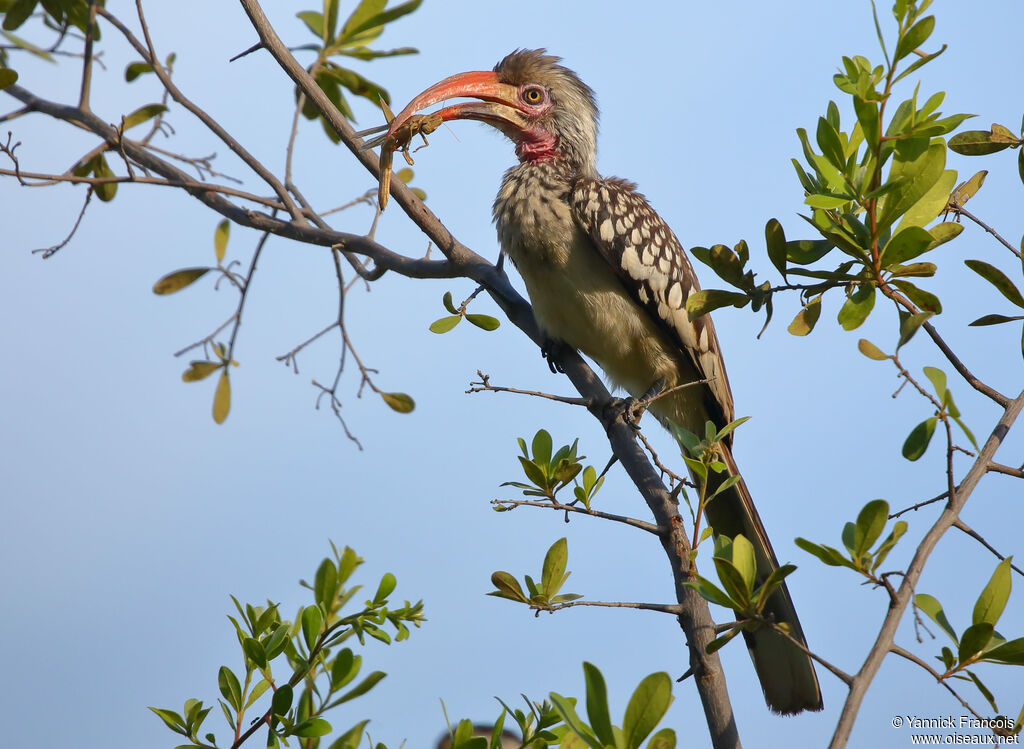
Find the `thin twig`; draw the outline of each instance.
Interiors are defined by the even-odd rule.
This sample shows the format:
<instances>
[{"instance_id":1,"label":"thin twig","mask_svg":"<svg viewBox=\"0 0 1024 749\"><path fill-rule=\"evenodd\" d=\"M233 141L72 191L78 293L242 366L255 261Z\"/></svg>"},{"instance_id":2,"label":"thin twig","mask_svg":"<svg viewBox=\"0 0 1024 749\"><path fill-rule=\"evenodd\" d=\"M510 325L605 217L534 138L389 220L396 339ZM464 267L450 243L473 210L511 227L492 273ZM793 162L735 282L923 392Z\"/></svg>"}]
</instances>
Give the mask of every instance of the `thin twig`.
<instances>
[{"instance_id":1,"label":"thin twig","mask_svg":"<svg viewBox=\"0 0 1024 749\"><path fill-rule=\"evenodd\" d=\"M787 631L774 622L770 622L770 626L778 633L786 638L807 655L832 673L849 687L853 684L854 678L833 664L819 656Z\"/></svg>"},{"instance_id":2,"label":"thin twig","mask_svg":"<svg viewBox=\"0 0 1024 749\"><path fill-rule=\"evenodd\" d=\"M292 200L287 190L269 170L235 139L223 129L218 122L184 95L171 80L157 56L151 40L140 0L136 0L136 8L145 43L141 43L125 25L105 8L97 6L97 12L113 24L151 67L163 86L179 104L183 106L201 121L204 125L227 145L245 164L271 187L294 222L301 224L305 222L300 210Z\"/></svg>"},{"instance_id":3,"label":"thin twig","mask_svg":"<svg viewBox=\"0 0 1024 749\"><path fill-rule=\"evenodd\" d=\"M550 500L530 500L505 499L501 500L492 500L491 504L502 510L510 510L520 506L537 507L581 514L625 524L648 532L655 535L663 535L664 530L655 524L634 518L586 508L573 504L566 504Z\"/></svg>"},{"instance_id":4,"label":"thin twig","mask_svg":"<svg viewBox=\"0 0 1024 749\"><path fill-rule=\"evenodd\" d=\"M1019 259L1022 253L990 226L974 215L962 206L951 202L950 207L957 214L965 216L989 233Z\"/></svg>"},{"instance_id":5,"label":"thin twig","mask_svg":"<svg viewBox=\"0 0 1024 749\"><path fill-rule=\"evenodd\" d=\"M941 684L959 701L961 705L979 719L984 720L983 716L979 715L970 705L967 701L960 696L945 679L926 662L912 653L897 645L894 644L890 646L889 651L904 658L916 664L925 670L935 678L937 682Z\"/></svg>"},{"instance_id":6,"label":"thin twig","mask_svg":"<svg viewBox=\"0 0 1024 749\"><path fill-rule=\"evenodd\" d=\"M479 370L477 372L480 382L471 382L469 389L465 390L466 394L484 392L504 392L527 395L551 400L572 405L588 407L591 403L586 399L575 397L562 396L536 391L526 390L515 388L491 385L489 381L490 376Z\"/></svg>"},{"instance_id":7,"label":"thin twig","mask_svg":"<svg viewBox=\"0 0 1024 749\"><path fill-rule=\"evenodd\" d=\"M542 611L554 612L560 610L578 606L583 606L617 608L625 608L656 611L663 613L667 613L678 616L681 609L680 604L659 604L632 602L614 602L584 601L580 600L562 603L545 605L539 604L531 604L530 608L536 610L538 614Z\"/></svg>"},{"instance_id":8,"label":"thin twig","mask_svg":"<svg viewBox=\"0 0 1024 749\"><path fill-rule=\"evenodd\" d=\"M1019 478L1024 478L1024 468L1015 468L998 463L992 461L987 468L988 471L995 472Z\"/></svg>"},{"instance_id":9,"label":"thin twig","mask_svg":"<svg viewBox=\"0 0 1024 749\"><path fill-rule=\"evenodd\" d=\"M31 251L34 253L41 253L41 258L46 259L50 257L67 245L74 236L78 229L84 216L94 191L91 186L87 191L82 207L72 228L64 240L57 244L48 248L38 248Z\"/></svg>"},{"instance_id":10,"label":"thin twig","mask_svg":"<svg viewBox=\"0 0 1024 749\"><path fill-rule=\"evenodd\" d=\"M1003 555L990 544L979 534L971 528L958 517L952 525L977 541L999 559L1002 561L1007 558ZM1011 563L1010 567L1020 575L1024 577L1024 572L1015 565Z\"/></svg>"},{"instance_id":11,"label":"thin twig","mask_svg":"<svg viewBox=\"0 0 1024 749\"><path fill-rule=\"evenodd\" d=\"M930 505L948 498L950 493L947 491L928 500L923 501L894 513L888 516L890 520L898 518L902 515L911 511L915 511L923 507Z\"/></svg>"}]
</instances>

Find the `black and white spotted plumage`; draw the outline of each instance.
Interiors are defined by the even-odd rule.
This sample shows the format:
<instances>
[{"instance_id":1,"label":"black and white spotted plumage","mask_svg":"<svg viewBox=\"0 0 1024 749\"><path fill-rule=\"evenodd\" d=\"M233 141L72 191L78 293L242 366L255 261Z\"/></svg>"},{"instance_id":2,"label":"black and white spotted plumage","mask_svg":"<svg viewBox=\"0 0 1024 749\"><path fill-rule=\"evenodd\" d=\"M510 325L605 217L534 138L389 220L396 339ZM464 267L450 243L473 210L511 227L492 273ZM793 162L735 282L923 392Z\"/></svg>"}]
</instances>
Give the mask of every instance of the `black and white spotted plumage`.
<instances>
[{"instance_id":1,"label":"black and white spotted plumage","mask_svg":"<svg viewBox=\"0 0 1024 749\"><path fill-rule=\"evenodd\" d=\"M734 419L734 405L722 355L711 317L706 315L691 321L685 307L689 295L701 287L684 250L673 232L631 182L613 177L603 179L581 178L575 181L570 197L574 217L589 236L594 246L622 279L624 287L653 318L660 321L681 349L690 357L701 379L707 380L709 417L721 427Z\"/></svg>"}]
</instances>

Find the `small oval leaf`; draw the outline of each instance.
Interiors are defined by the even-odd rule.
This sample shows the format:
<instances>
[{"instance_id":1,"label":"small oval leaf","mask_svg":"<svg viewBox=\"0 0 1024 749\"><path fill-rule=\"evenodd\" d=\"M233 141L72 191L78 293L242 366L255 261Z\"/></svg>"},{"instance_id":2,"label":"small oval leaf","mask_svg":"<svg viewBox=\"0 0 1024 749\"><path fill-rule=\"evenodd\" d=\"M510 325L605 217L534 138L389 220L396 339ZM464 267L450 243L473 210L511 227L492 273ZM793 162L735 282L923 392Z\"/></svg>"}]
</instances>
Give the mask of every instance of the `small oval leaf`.
<instances>
[{"instance_id":1,"label":"small oval leaf","mask_svg":"<svg viewBox=\"0 0 1024 749\"><path fill-rule=\"evenodd\" d=\"M188 286L206 274L211 269L207 268L186 268L171 273L164 276L155 283L153 288L153 292L159 295L164 295L176 292Z\"/></svg>"},{"instance_id":2,"label":"small oval leaf","mask_svg":"<svg viewBox=\"0 0 1024 749\"><path fill-rule=\"evenodd\" d=\"M480 328L487 331L492 331L496 329L500 326L500 322L498 319L488 315L478 314L466 314L467 321Z\"/></svg>"},{"instance_id":3,"label":"small oval leaf","mask_svg":"<svg viewBox=\"0 0 1024 749\"><path fill-rule=\"evenodd\" d=\"M453 329L461 320L461 316L457 315L452 315L437 319L429 326L429 330L436 334L443 334Z\"/></svg>"},{"instance_id":4,"label":"small oval leaf","mask_svg":"<svg viewBox=\"0 0 1024 749\"><path fill-rule=\"evenodd\" d=\"M407 394L398 392L394 393L387 393L381 392L381 397L388 406L397 412L402 413L409 413L413 411L415 407L414 399Z\"/></svg>"},{"instance_id":5,"label":"small oval leaf","mask_svg":"<svg viewBox=\"0 0 1024 749\"><path fill-rule=\"evenodd\" d=\"M227 369L224 369L219 379L215 394L213 405L213 419L217 424L221 424L226 420L230 407L230 401L231 397L230 384Z\"/></svg>"},{"instance_id":6,"label":"small oval leaf","mask_svg":"<svg viewBox=\"0 0 1024 749\"><path fill-rule=\"evenodd\" d=\"M219 222L215 230L214 239L214 244L215 252L218 264L222 263L225 256L230 230L230 223L227 218Z\"/></svg>"}]
</instances>

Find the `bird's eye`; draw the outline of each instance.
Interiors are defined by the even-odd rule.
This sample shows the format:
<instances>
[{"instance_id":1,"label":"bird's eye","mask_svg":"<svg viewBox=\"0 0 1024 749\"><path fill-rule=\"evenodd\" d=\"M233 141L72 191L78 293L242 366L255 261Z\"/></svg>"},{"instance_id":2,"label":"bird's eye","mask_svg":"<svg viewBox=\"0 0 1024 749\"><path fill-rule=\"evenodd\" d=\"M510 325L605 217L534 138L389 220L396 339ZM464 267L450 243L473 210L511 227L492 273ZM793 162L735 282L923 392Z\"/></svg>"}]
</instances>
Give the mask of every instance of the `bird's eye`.
<instances>
[{"instance_id":1,"label":"bird's eye","mask_svg":"<svg viewBox=\"0 0 1024 749\"><path fill-rule=\"evenodd\" d=\"M535 105L541 103L544 99L544 93L542 89L538 87L531 87L524 90L522 96L524 101L529 104Z\"/></svg>"}]
</instances>

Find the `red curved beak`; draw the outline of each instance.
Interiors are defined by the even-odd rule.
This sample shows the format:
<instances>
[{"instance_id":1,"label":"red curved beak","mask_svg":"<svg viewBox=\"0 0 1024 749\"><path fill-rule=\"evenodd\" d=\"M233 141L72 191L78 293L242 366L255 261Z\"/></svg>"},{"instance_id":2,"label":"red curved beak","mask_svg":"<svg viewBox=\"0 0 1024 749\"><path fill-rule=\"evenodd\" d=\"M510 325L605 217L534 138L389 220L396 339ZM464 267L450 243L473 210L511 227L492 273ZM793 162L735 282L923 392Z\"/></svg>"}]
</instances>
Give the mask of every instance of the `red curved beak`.
<instances>
[{"instance_id":1,"label":"red curved beak","mask_svg":"<svg viewBox=\"0 0 1024 749\"><path fill-rule=\"evenodd\" d=\"M399 128L414 114L434 104L448 99L468 97L478 99L482 102L466 102L443 108L436 113L445 121L460 119L473 119L487 122L510 134L523 128L524 120L520 113L518 101L519 92L516 86L500 82L496 73L489 71L472 71L451 76L431 86L415 97L391 122L387 132L387 138L391 139Z\"/></svg>"}]
</instances>

